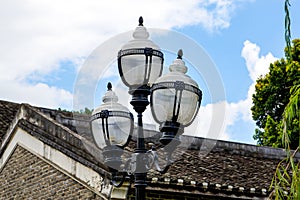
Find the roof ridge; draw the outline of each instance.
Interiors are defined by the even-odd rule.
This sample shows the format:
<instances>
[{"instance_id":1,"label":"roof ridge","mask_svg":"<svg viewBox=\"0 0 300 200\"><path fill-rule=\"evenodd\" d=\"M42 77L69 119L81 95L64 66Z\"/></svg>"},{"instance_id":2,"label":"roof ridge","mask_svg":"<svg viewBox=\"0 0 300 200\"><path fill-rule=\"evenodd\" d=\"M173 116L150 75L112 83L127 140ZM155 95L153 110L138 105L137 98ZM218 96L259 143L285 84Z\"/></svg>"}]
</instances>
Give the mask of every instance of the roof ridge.
<instances>
[{"instance_id":1,"label":"roof ridge","mask_svg":"<svg viewBox=\"0 0 300 200\"><path fill-rule=\"evenodd\" d=\"M238 142L212 139L208 138L188 136L186 134L184 138L186 141L183 142L189 142L190 144L189 149L193 150L199 150L201 155L201 151L205 151L210 150L217 152L226 152L234 154L245 155L245 156L250 155L256 157L275 159L282 159L286 158L287 154L286 150L282 148L278 148L266 146L259 146L257 145ZM295 155L295 159L300 160L300 152L299 152Z\"/></svg>"},{"instance_id":2,"label":"roof ridge","mask_svg":"<svg viewBox=\"0 0 300 200\"><path fill-rule=\"evenodd\" d=\"M33 110L42 116L56 125L62 128L70 133L76 137L79 137L77 138L81 139L84 138L66 126L58 122L54 119L50 117L46 114L43 112L39 110L39 107L35 107L28 104L23 104L29 106L29 108Z\"/></svg>"}]
</instances>

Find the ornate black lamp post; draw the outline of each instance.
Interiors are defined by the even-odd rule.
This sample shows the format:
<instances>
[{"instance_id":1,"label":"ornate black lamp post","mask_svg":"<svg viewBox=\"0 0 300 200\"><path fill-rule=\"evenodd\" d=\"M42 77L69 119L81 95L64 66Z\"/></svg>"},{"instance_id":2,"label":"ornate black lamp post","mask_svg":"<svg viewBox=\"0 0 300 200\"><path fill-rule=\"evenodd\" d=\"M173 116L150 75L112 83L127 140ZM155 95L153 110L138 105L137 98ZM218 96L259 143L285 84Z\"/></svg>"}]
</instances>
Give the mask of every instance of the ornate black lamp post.
<instances>
[{"instance_id":1,"label":"ornate black lamp post","mask_svg":"<svg viewBox=\"0 0 300 200\"><path fill-rule=\"evenodd\" d=\"M158 171L161 171L157 163L157 157L152 150L149 151L145 148L143 126L143 113L150 103L153 117L160 126L160 131L163 133L160 142L164 145L164 149L168 155L167 160L169 160L172 153L176 147L180 142L179 136L183 133L184 128L192 123L198 111L201 102L202 94L196 82L186 75L187 68L182 60L182 50L179 51L177 58L170 67L170 72L161 77L163 66L163 54L158 46L148 39L149 34L144 26L142 16L139 20L139 25L133 33L133 39L123 46L118 55L118 67L120 76L124 84L129 88L129 94L133 95L130 102L137 114L138 123L137 140L137 146L132 156L123 162L122 157L122 148L128 143L133 127L133 118L128 109L118 103L116 95L112 92L110 82L108 85L108 90L103 99L103 104L93 112L91 120L91 126L95 142L99 148L103 149L104 161L110 168L112 173L112 183L116 186L121 186L128 172L134 176L134 183L136 190L136 200L145 199L145 192L147 172L154 163ZM117 183L118 173L122 173L122 177ZM150 102L149 102L148 98L150 94Z\"/></svg>"}]
</instances>

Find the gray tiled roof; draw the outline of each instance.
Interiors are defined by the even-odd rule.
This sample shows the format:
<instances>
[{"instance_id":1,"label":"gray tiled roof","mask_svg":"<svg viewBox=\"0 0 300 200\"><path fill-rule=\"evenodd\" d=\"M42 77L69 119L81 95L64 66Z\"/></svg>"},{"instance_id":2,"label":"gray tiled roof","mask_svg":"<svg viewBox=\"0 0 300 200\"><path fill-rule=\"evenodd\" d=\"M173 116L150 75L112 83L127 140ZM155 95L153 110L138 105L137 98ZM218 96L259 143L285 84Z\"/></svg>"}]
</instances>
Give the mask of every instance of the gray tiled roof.
<instances>
[{"instance_id":1,"label":"gray tiled roof","mask_svg":"<svg viewBox=\"0 0 300 200\"><path fill-rule=\"evenodd\" d=\"M10 102L6 101L0 100L0 145L2 140L2 139L6 132L13 119L14 119L17 112L20 107L20 104Z\"/></svg>"},{"instance_id":2,"label":"gray tiled roof","mask_svg":"<svg viewBox=\"0 0 300 200\"><path fill-rule=\"evenodd\" d=\"M151 170L148 175L149 186L154 188L157 187L175 187L182 186L196 188L197 191L226 191L230 193L251 194L267 195L266 191L268 190L278 162L285 157L285 151L281 149L244 144L232 142L211 140L202 138L195 138L187 136L182 136L182 146L176 150L174 162L170 167L167 173L163 175ZM88 116L72 116L72 113L43 108L30 107L44 114L43 121L51 119L56 122L49 126L43 126L43 137L51 137L54 142L53 145L58 145L69 149L81 157L87 157L91 166L99 164L99 162L90 162L94 159L86 154L87 151L83 145L82 139L75 133L79 133L82 136L90 139L90 132L88 124ZM0 139L5 133L21 105L5 101L0 101ZM145 136L148 134L147 142L157 143L159 134L153 131L145 131ZM51 126L57 126L58 124L67 129L58 128L60 134L44 134L48 131L45 128L52 130ZM29 128L33 125L25 121L19 125L23 124L24 128ZM134 137L128 148L130 151L135 146ZM297 154L298 162L300 159L300 155ZM32 114L36 116L39 112ZM161 155L163 153L157 152Z\"/></svg>"},{"instance_id":3,"label":"gray tiled roof","mask_svg":"<svg viewBox=\"0 0 300 200\"><path fill-rule=\"evenodd\" d=\"M199 155L199 151L188 149L173 163L169 169L167 174L160 178L162 182L164 177L170 177L172 182L177 183L179 179L182 179L186 185L190 185L193 180L197 185L205 183L209 183L211 185L219 184L223 186L231 186L235 188L243 187L249 190L251 188L255 188L260 190L264 188L269 189L270 184L279 160L277 159L263 158L259 158L248 155L244 155L228 152L222 152L214 149L204 156ZM157 174L153 173L150 178L156 177Z\"/></svg>"},{"instance_id":4,"label":"gray tiled roof","mask_svg":"<svg viewBox=\"0 0 300 200\"><path fill-rule=\"evenodd\" d=\"M209 140L202 138L194 138L186 136L182 137L183 143L188 143L191 145L187 148L178 148L175 153L174 163L171 165L166 174L162 175L153 170L149 173L149 178L150 186L171 187L178 187L179 184L190 188L188 190L208 191L206 190L217 192L223 191L231 193L252 195L265 196L267 195L276 168L279 162L286 157L286 152L282 149L267 147L261 147L253 145L224 141ZM203 148L206 144L214 144L208 149ZM300 161L300 154L296 154L296 160Z\"/></svg>"},{"instance_id":5,"label":"gray tiled roof","mask_svg":"<svg viewBox=\"0 0 300 200\"><path fill-rule=\"evenodd\" d=\"M107 174L107 168L101 163L98 161L102 158L95 153L93 154L95 146L89 141L70 129L74 128L72 125L74 119L70 117L72 113L50 109L35 107L31 106L28 104L20 104L4 101L0 101L0 118L1 122L0 158L12 136L12 131L14 127L10 127L11 125L19 127L48 145L60 151L74 159L102 174ZM68 124L68 120L72 122L72 123Z\"/></svg>"}]
</instances>

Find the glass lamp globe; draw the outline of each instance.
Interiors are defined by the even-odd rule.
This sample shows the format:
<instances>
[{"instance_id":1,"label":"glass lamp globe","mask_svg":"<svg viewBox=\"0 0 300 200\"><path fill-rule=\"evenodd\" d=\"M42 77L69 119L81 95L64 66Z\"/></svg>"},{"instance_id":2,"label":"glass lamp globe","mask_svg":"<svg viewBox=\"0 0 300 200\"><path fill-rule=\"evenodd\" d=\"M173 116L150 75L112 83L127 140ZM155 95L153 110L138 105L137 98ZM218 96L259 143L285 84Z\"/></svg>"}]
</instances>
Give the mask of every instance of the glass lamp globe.
<instances>
[{"instance_id":1,"label":"glass lamp globe","mask_svg":"<svg viewBox=\"0 0 300 200\"><path fill-rule=\"evenodd\" d=\"M161 75L163 67L163 54L158 46L150 40L148 39L149 35L146 28L143 25L143 19L141 16L139 19L139 25L133 33L133 39L124 45L118 53L118 67L120 76L124 84L132 90L139 88L146 85L150 85Z\"/></svg>"},{"instance_id":2,"label":"glass lamp globe","mask_svg":"<svg viewBox=\"0 0 300 200\"><path fill-rule=\"evenodd\" d=\"M101 105L93 111L91 119L91 125L92 133L94 140L95 144L101 149L103 149L108 146L113 146L124 147L127 143L132 132L133 126L133 116L126 107L118 103L118 98L112 90L111 83L108 83L108 89L102 99L103 104Z\"/></svg>"},{"instance_id":3,"label":"glass lamp globe","mask_svg":"<svg viewBox=\"0 0 300 200\"><path fill-rule=\"evenodd\" d=\"M183 132L183 128L190 125L195 118L199 109L202 97L202 93L198 86L198 84L186 74L187 70L185 63L182 59L183 54L182 50L179 50L177 59L173 61L169 68L170 72L162 76L155 81L151 89L150 103L151 107L152 114L154 119L160 126L160 130L165 134L161 140L162 143L169 143L172 138L174 138L178 131L181 133Z\"/></svg>"}]
</instances>

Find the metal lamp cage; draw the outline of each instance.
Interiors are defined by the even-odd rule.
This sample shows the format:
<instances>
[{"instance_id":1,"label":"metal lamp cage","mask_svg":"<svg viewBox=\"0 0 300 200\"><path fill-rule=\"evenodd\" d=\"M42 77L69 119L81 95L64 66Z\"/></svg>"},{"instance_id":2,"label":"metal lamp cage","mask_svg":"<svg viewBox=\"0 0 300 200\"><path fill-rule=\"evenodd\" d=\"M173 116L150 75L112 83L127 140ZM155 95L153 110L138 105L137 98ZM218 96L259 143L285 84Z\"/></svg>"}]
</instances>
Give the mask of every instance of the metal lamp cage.
<instances>
[{"instance_id":1,"label":"metal lamp cage","mask_svg":"<svg viewBox=\"0 0 300 200\"><path fill-rule=\"evenodd\" d=\"M154 93L159 90L174 90L174 102L170 102L171 105L173 105L172 112L173 113L172 117L173 118L169 121L174 124L178 123L178 119L181 107L181 103L182 99L183 91L188 91L193 93L198 96L198 99L195 112L194 112L193 116L190 121L184 124L180 124L181 126L186 127L193 123L194 120L199 110L202 98L202 91L198 88L192 85L184 83L183 81L176 81L172 82L161 82L153 84L152 88L151 89L150 99L150 103L152 115L155 121L161 126L167 121L162 121L158 119L158 118L155 111L154 104L155 104Z\"/></svg>"},{"instance_id":2,"label":"metal lamp cage","mask_svg":"<svg viewBox=\"0 0 300 200\"><path fill-rule=\"evenodd\" d=\"M127 87L131 88L133 87L137 87L148 84L151 76L151 72L153 71L153 66L152 64L155 57L161 60L160 63L159 75L157 76L161 76L163 68L164 57L162 52L158 50L151 48L146 48L148 47L144 48L137 48L120 50L118 53L118 66L119 74L123 82ZM144 64L145 66L143 70L144 72L142 73L144 77L143 76L143 81L138 86L130 84L126 77L126 73L130 73L130 71L128 72L124 71L123 66L122 59L127 58L130 56L144 56L145 63Z\"/></svg>"},{"instance_id":3,"label":"metal lamp cage","mask_svg":"<svg viewBox=\"0 0 300 200\"><path fill-rule=\"evenodd\" d=\"M133 114L129 112L121 111L117 111L103 110L91 116L90 125L92 128L92 124L98 122L102 127L102 134L103 134L106 146L113 146L116 144L112 144L110 137L109 126L109 122L112 117L117 118L128 118L130 121L130 125L129 123L130 129L130 130L128 134L128 138L126 142L120 146L121 145L116 145L122 148L127 145L130 140L132 133L134 125L134 121ZM98 146L95 138L95 134L93 134L93 138L96 145L100 148L102 148L103 147Z\"/></svg>"}]
</instances>

